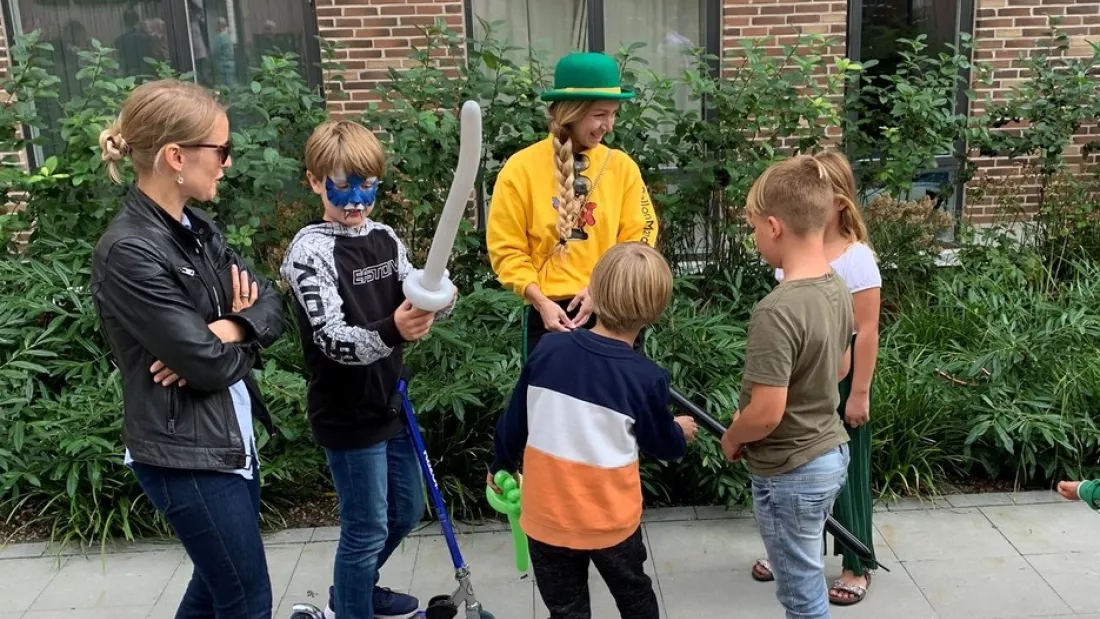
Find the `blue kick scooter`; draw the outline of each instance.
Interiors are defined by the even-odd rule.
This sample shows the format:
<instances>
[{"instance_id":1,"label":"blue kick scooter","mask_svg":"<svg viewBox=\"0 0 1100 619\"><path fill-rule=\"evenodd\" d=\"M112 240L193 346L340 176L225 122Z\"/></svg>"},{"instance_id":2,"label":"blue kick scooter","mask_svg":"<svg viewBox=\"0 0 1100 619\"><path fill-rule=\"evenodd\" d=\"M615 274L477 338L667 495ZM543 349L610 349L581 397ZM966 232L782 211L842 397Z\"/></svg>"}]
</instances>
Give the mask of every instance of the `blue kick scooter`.
<instances>
[{"instance_id":1,"label":"blue kick scooter","mask_svg":"<svg viewBox=\"0 0 1100 619\"><path fill-rule=\"evenodd\" d=\"M418 615L424 619L454 619L464 607L464 619L496 619L493 615L482 608L474 592L470 577L470 570L461 554L454 529L433 472L407 391L408 383L411 378L411 371L406 366L398 383L397 390L391 399L390 408L396 415L399 408L404 412L410 438L415 448L421 469L424 475L433 506L439 518L441 529L450 553L458 586L454 593L435 596L430 599L427 608ZM291 619L324 619L324 613L310 604L300 603L293 606Z\"/></svg>"}]
</instances>

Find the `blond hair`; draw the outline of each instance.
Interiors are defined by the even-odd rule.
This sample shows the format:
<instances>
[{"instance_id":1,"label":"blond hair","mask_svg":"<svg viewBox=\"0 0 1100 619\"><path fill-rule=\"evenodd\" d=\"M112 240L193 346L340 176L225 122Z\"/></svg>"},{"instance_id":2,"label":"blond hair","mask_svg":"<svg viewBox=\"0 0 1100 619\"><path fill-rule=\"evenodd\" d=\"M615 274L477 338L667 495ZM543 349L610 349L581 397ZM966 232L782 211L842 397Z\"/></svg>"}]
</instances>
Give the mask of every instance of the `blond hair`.
<instances>
[{"instance_id":1,"label":"blond hair","mask_svg":"<svg viewBox=\"0 0 1100 619\"><path fill-rule=\"evenodd\" d=\"M164 147L170 144L188 146L200 144L211 132L219 117L225 114L225 107L206 89L192 82L185 82L173 79L145 82L133 90L123 103L118 118L106 129L101 132L99 138L102 159L107 163L107 172L113 182L122 183L118 164L128 155L138 176L153 171L159 164Z\"/></svg>"},{"instance_id":2,"label":"blond hair","mask_svg":"<svg viewBox=\"0 0 1100 619\"><path fill-rule=\"evenodd\" d=\"M603 327L615 332L629 332L656 323L671 301L673 285L671 270L665 259L657 250L642 242L626 242L615 245L604 254L597 263L590 278L589 287L594 311Z\"/></svg>"},{"instance_id":3,"label":"blond hair","mask_svg":"<svg viewBox=\"0 0 1100 619\"><path fill-rule=\"evenodd\" d=\"M833 190L831 181L824 165L811 156L799 155L774 164L767 169L754 182L747 196L746 211L749 215L764 218L775 216L796 236L805 236L814 232L823 231L828 222L829 212L833 203Z\"/></svg>"},{"instance_id":4,"label":"blond hair","mask_svg":"<svg viewBox=\"0 0 1100 619\"><path fill-rule=\"evenodd\" d=\"M555 156L555 171L558 184L558 216L557 227L560 241L557 247L560 251L565 251L567 241L576 225L582 209L582 200L577 199L574 188L575 174L573 145L569 125L585 118L593 105L593 101L561 101L552 103L548 110L549 127Z\"/></svg>"},{"instance_id":5,"label":"blond hair","mask_svg":"<svg viewBox=\"0 0 1100 619\"><path fill-rule=\"evenodd\" d=\"M823 166L832 184L834 200L841 200L842 206L838 218L839 231L845 239L851 242L866 242L868 238L868 231L856 199L857 190L853 171L847 157L841 153L834 151L828 151L816 154L813 158Z\"/></svg>"},{"instance_id":6,"label":"blond hair","mask_svg":"<svg viewBox=\"0 0 1100 619\"><path fill-rule=\"evenodd\" d=\"M378 178L382 176L385 168L385 156L380 142L372 132L360 124L350 120L330 120L317 126L307 141L305 149L305 167L318 181L322 181L338 170L347 175L357 174L366 178Z\"/></svg>"}]
</instances>

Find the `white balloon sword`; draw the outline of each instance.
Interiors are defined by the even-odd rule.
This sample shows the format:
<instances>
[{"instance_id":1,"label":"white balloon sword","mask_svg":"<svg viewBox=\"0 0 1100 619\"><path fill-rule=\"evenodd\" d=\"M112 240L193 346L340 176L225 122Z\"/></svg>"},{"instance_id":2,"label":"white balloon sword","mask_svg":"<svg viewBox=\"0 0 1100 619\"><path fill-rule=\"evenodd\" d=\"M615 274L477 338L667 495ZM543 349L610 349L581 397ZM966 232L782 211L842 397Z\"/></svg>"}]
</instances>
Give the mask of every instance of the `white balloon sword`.
<instances>
[{"instance_id":1,"label":"white balloon sword","mask_svg":"<svg viewBox=\"0 0 1100 619\"><path fill-rule=\"evenodd\" d=\"M474 101L466 101L461 110L460 151L454 178L447 197L424 268L413 270L406 278L403 285L403 293L416 309L433 312L441 310L451 302L454 292L454 287L445 268L451 253L464 210L475 185L482 152L482 118L480 105Z\"/></svg>"}]
</instances>

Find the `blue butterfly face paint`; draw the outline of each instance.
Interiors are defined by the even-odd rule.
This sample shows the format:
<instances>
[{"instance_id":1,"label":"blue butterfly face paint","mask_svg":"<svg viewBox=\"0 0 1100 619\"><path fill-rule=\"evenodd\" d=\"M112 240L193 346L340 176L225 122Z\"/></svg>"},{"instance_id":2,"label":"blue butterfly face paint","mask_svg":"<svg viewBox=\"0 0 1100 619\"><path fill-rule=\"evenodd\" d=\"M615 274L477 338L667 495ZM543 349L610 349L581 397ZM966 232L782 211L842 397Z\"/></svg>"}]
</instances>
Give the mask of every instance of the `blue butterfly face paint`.
<instances>
[{"instance_id":1,"label":"blue butterfly face paint","mask_svg":"<svg viewBox=\"0 0 1100 619\"><path fill-rule=\"evenodd\" d=\"M334 206L347 210L366 210L374 205L380 181L374 178L363 178L356 174L351 174L344 179L338 175L335 179L331 177L326 178L325 184L327 197Z\"/></svg>"}]
</instances>

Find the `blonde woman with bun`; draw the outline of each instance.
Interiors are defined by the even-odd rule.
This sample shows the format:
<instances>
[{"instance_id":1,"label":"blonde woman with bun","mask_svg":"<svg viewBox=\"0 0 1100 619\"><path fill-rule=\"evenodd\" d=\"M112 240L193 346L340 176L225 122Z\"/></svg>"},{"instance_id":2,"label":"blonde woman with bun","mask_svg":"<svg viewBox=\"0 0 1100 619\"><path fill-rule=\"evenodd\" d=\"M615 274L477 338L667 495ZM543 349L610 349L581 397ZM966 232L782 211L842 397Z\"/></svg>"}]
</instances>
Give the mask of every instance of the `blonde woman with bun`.
<instances>
[{"instance_id":1,"label":"blonde woman with bun","mask_svg":"<svg viewBox=\"0 0 1100 619\"><path fill-rule=\"evenodd\" d=\"M618 64L611 57L601 53L576 53L564 57L555 68L555 88L542 94L541 99L549 102L549 136L511 156L500 172L494 188L487 224L487 242L490 261L499 281L525 301L523 320L523 357L524 361L544 334L595 326L588 283L595 264L614 244L636 240L655 247L658 231L657 217L638 165L625 153L601 143L613 129L620 102L632 98L634 93L621 87Z\"/></svg>"},{"instance_id":2,"label":"blonde woman with bun","mask_svg":"<svg viewBox=\"0 0 1100 619\"><path fill-rule=\"evenodd\" d=\"M120 162L129 158L136 178L94 251L91 285L94 302L122 378L125 458L153 506L162 514L180 538L195 568L175 619L266 619L272 617L272 593L259 525L259 473L252 419L259 418L271 433L275 433L251 372L259 363L260 350L274 343L284 328L282 299L270 283L252 275L209 216L188 203L213 200L225 169L232 163L226 110L207 91L193 83L164 80L142 84L124 101L118 120L99 137L109 178L121 183Z\"/></svg>"}]
</instances>

